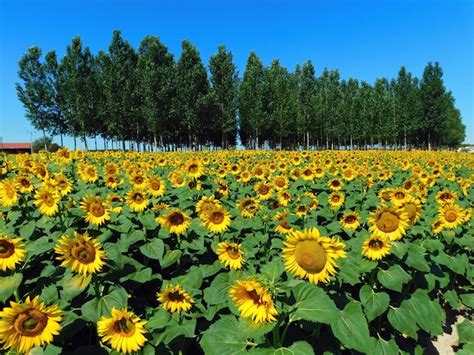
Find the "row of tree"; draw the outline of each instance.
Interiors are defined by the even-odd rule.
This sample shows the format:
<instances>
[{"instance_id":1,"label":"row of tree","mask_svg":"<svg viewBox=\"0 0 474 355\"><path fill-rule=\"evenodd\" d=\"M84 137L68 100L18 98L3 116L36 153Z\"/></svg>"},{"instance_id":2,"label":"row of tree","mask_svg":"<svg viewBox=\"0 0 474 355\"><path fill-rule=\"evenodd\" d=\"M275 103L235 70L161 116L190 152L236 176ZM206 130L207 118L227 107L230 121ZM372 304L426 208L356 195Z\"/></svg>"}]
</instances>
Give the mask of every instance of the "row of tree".
<instances>
[{"instance_id":1,"label":"row of tree","mask_svg":"<svg viewBox=\"0 0 474 355\"><path fill-rule=\"evenodd\" d=\"M421 80L413 76L402 67L395 79L378 78L373 85L353 79L341 80L338 70L325 70L317 77L311 60L299 66L292 73L275 59L267 68L254 52L250 53L242 79L239 78L232 54L222 46L210 58L208 70L204 65L195 46L187 40L182 42L182 52L177 62L158 37L148 36L143 39L137 51L115 30L108 50L94 55L76 36L68 47L63 58L59 60L54 50L43 56L40 47L31 47L19 62L20 82L16 85L18 96L26 110L27 117L35 128L46 134L62 136L67 135L82 138L87 146L87 137L103 138L105 148L113 148L120 144L124 150L126 141L133 143L135 149L190 147L210 146L228 148L237 144L239 135L241 144L249 148L256 148L266 145L273 148L298 147L355 147L362 148L375 145L394 148L411 146L422 147L459 145L464 139L465 131L459 110L455 108L453 95L444 87L441 66L428 62Z\"/></svg>"}]
</instances>

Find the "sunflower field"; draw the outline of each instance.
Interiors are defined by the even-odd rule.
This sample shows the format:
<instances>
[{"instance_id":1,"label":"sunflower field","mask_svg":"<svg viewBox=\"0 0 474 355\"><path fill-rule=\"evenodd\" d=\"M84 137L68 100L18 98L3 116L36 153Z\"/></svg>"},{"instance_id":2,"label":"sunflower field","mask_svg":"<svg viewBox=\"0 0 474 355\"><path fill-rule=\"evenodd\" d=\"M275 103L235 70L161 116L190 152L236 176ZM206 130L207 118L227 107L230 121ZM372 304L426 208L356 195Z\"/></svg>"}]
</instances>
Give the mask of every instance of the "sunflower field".
<instances>
[{"instance_id":1,"label":"sunflower field","mask_svg":"<svg viewBox=\"0 0 474 355\"><path fill-rule=\"evenodd\" d=\"M432 340L456 327L460 343L453 349L462 354L474 354L473 230L472 211L474 200L474 155L450 152L312 151L241 151L149 153L127 152L86 152L61 149L57 152L0 157L0 345L4 352L42 354L172 353L207 354L330 354L353 353L386 354L422 354L433 350Z\"/></svg>"}]
</instances>

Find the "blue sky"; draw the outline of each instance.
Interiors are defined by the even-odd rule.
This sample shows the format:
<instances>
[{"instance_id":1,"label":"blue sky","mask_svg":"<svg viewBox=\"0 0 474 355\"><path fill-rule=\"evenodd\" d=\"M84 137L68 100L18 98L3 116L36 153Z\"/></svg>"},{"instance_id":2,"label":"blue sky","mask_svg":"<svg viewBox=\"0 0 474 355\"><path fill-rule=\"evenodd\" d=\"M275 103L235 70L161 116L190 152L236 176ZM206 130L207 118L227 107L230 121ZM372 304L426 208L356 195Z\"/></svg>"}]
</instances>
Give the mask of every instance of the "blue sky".
<instances>
[{"instance_id":1,"label":"blue sky","mask_svg":"<svg viewBox=\"0 0 474 355\"><path fill-rule=\"evenodd\" d=\"M444 71L445 84L453 93L467 128L466 142L474 143L474 43L473 22L474 2L470 0L432 0L320 1L223 1L68 0L52 1L0 0L0 135L4 142L29 142L32 128L26 119L24 110L17 98L14 85L17 80L17 63L23 53L32 45L40 46L45 53L54 49L61 57L73 36L80 35L93 52L108 48L113 29L121 29L124 37L137 48L141 39L149 34L158 36L178 58L180 50L180 42L187 38L197 46L205 63L221 43L233 52L235 62L242 75L249 52L254 49L267 66L275 58L279 58L282 64L291 69L311 58L319 74L325 66L332 69L338 68L343 78L351 77L372 82L378 77L395 77L402 64L415 75L420 76L427 61L439 61ZM33 139L40 137L40 132L33 132ZM71 146L71 140L66 140L67 145Z\"/></svg>"}]
</instances>

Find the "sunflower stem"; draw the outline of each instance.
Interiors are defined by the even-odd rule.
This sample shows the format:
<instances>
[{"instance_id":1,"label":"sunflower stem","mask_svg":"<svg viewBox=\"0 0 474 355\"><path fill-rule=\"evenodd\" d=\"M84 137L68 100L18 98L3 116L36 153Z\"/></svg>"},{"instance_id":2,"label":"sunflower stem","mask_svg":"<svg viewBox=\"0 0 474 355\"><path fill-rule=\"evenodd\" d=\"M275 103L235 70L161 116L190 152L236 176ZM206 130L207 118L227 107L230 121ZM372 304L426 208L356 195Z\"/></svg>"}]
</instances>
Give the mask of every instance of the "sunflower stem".
<instances>
[{"instance_id":1,"label":"sunflower stem","mask_svg":"<svg viewBox=\"0 0 474 355\"><path fill-rule=\"evenodd\" d=\"M18 302L20 302L20 298L18 288L14 291L14 293L15 301Z\"/></svg>"},{"instance_id":2,"label":"sunflower stem","mask_svg":"<svg viewBox=\"0 0 474 355\"><path fill-rule=\"evenodd\" d=\"M272 330L273 342L274 347L277 348L281 347L281 343L279 331L279 328L278 323Z\"/></svg>"}]
</instances>

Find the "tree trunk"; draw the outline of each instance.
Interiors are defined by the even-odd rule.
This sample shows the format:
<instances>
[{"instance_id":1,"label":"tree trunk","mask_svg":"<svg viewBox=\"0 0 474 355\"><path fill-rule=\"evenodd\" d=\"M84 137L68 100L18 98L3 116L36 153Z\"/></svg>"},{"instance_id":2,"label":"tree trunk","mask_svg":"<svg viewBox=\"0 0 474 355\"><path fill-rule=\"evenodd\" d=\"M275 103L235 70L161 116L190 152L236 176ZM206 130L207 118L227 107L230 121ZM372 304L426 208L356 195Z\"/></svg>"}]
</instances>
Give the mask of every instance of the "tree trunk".
<instances>
[{"instance_id":1,"label":"tree trunk","mask_svg":"<svg viewBox=\"0 0 474 355\"><path fill-rule=\"evenodd\" d=\"M97 145L97 136L94 136L95 150L97 151L98 150Z\"/></svg>"},{"instance_id":2,"label":"tree trunk","mask_svg":"<svg viewBox=\"0 0 474 355\"><path fill-rule=\"evenodd\" d=\"M46 136L45 129L42 129L43 133L44 145L45 151L48 152L47 142L46 140Z\"/></svg>"},{"instance_id":3,"label":"tree trunk","mask_svg":"<svg viewBox=\"0 0 474 355\"><path fill-rule=\"evenodd\" d=\"M83 139L86 152L87 150L88 152L88 148L87 139L85 135L83 135Z\"/></svg>"},{"instance_id":4,"label":"tree trunk","mask_svg":"<svg viewBox=\"0 0 474 355\"><path fill-rule=\"evenodd\" d=\"M76 136L74 133L73 137L74 145L74 150L77 150L77 145Z\"/></svg>"},{"instance_id":5,"label":"tree trunk","mask_svg":"<svg viewBox=\"0 0 474 355\"><path fill-rule=\"evenodd\" d=\"M126 151L126 144L124 138L122 141L122 150L125 151Z\"/></svg>"},{"instance_id":6,"label":"tree trunk","mask_svg":"<svg viewBox=\"0 0 474 355\"><path fill-rule=\"evenodd\" d=\"M61 147L64 147L63 137L63 133L60 133Z\"/></svg>"},{"instance_id":7,"label":"tree trunk","mask_svg":"<svg viewBox=\"0 0 474 355\"><path fill-rule=\"evenodd\" d=\"M350 149L352 152L353 148L353 137L351 133L350 138Z\"/></svg>"}]
</instances>

